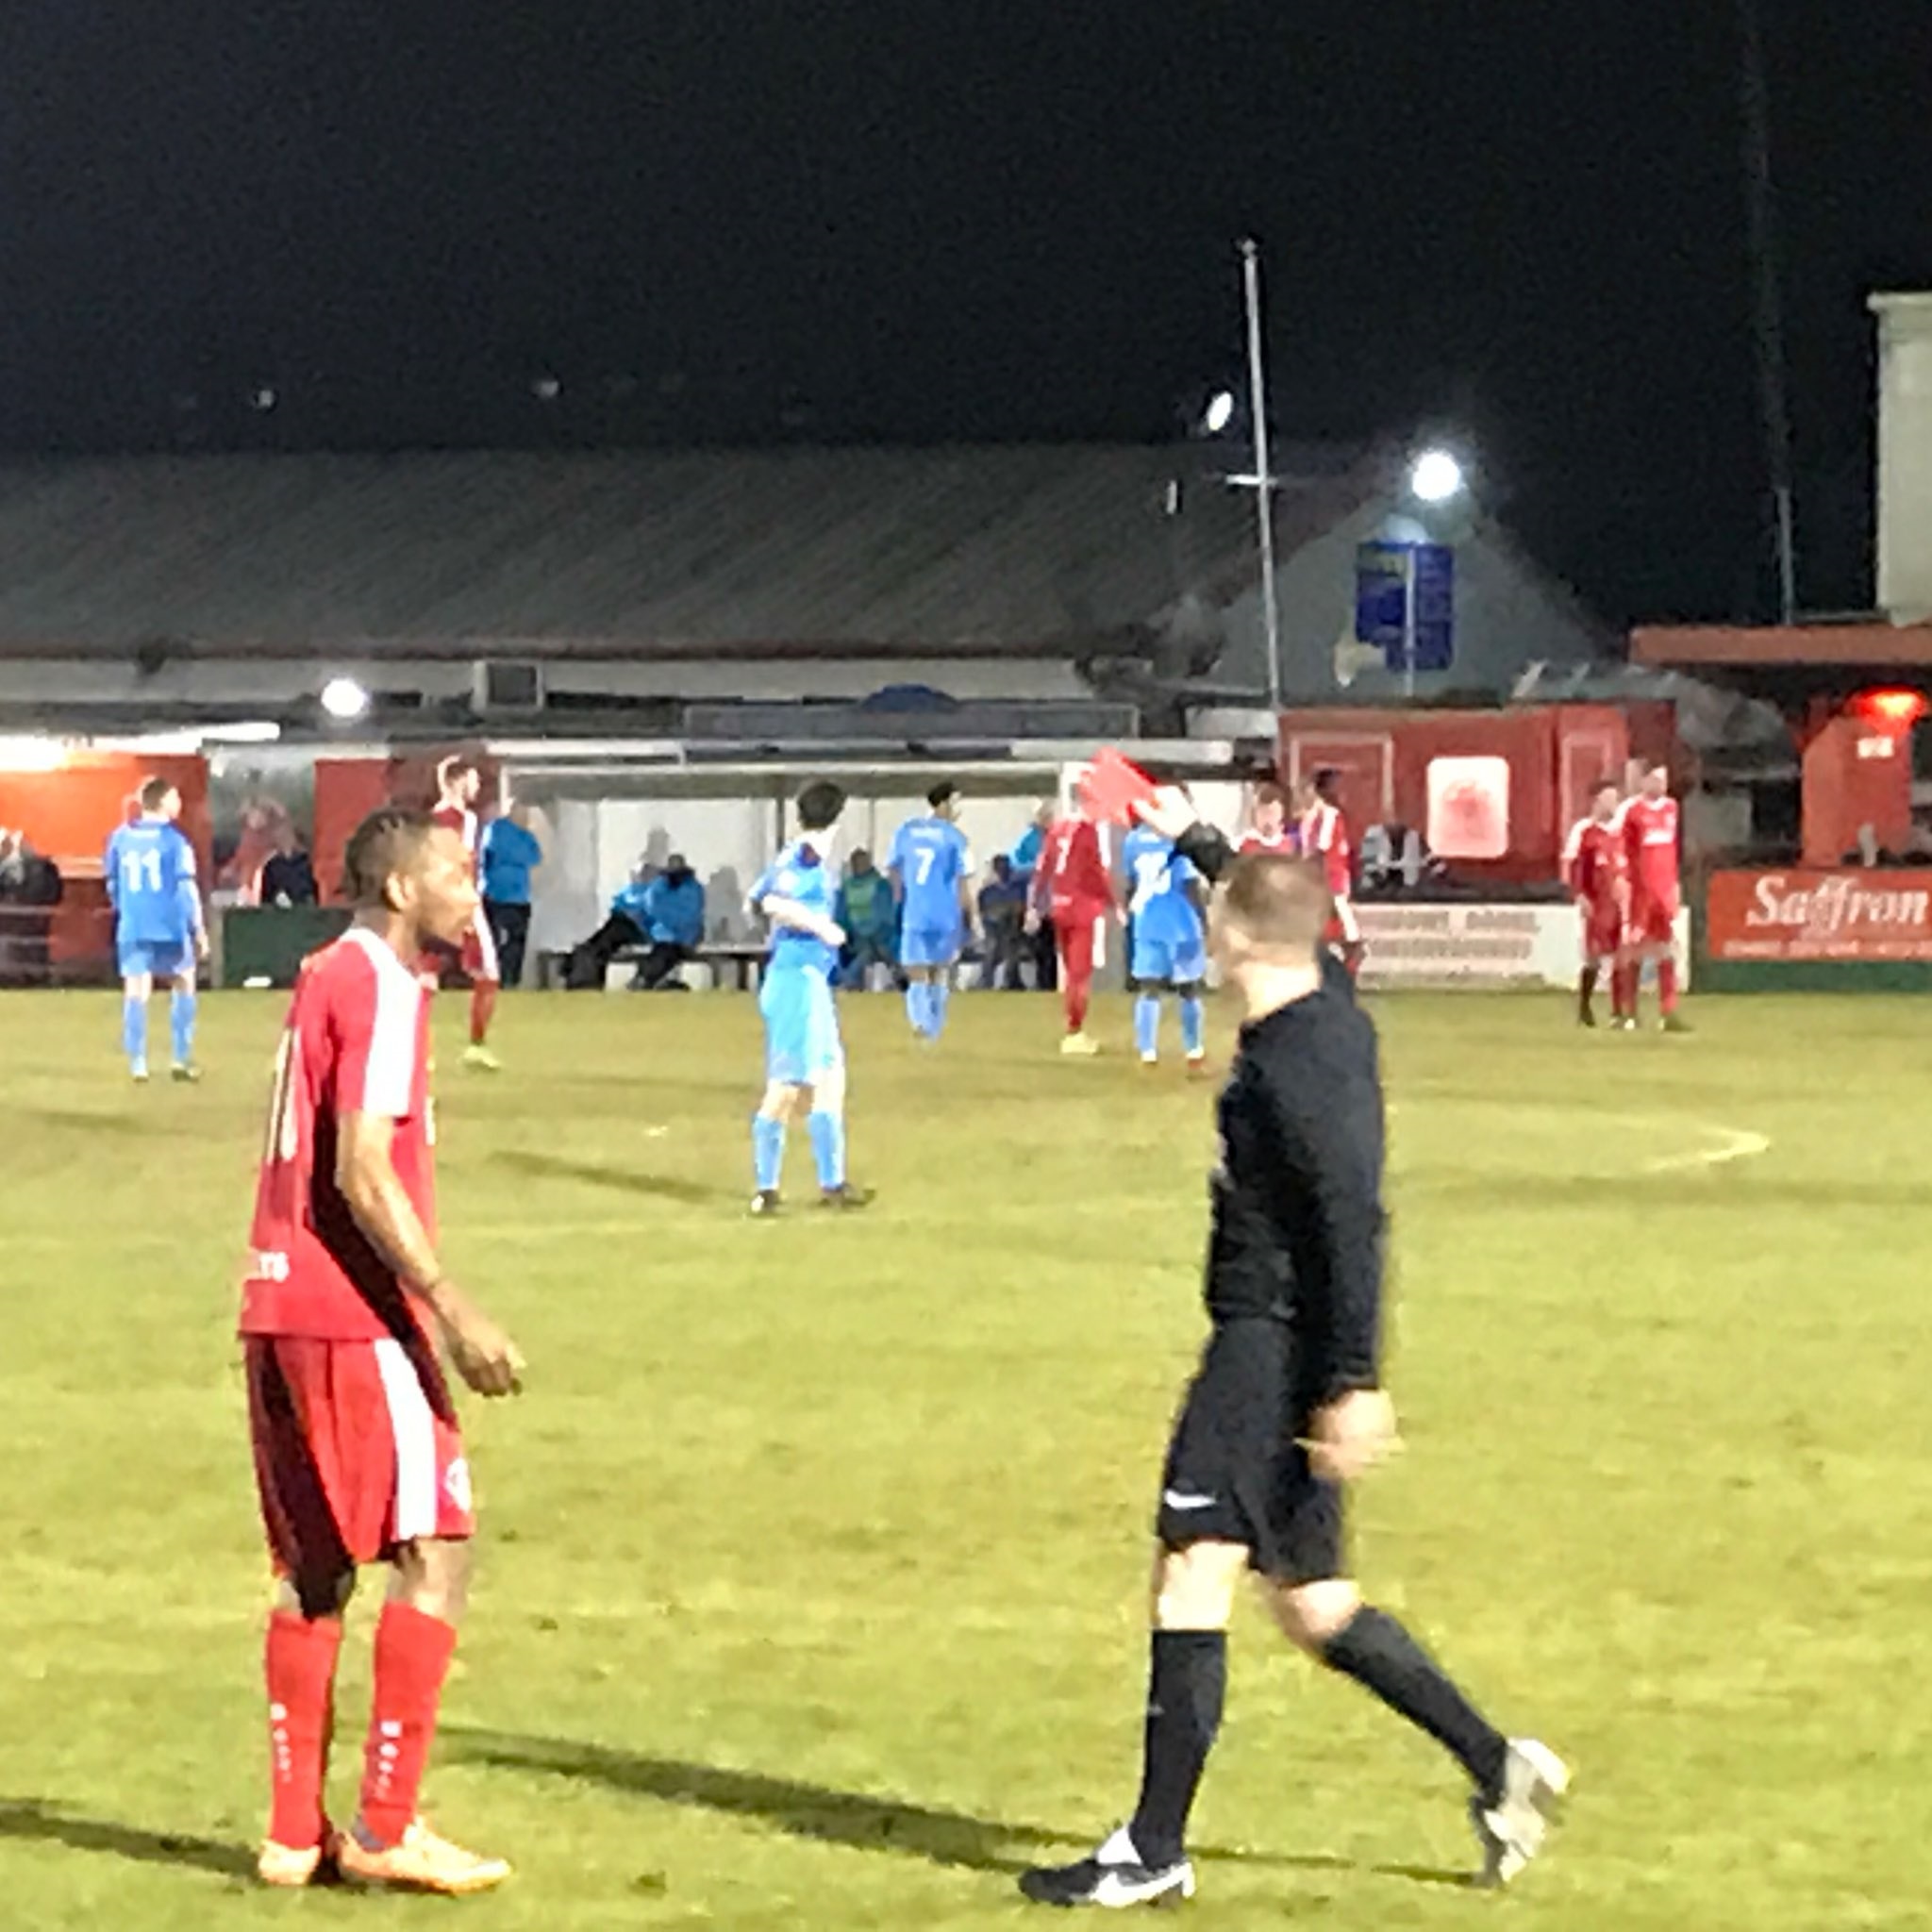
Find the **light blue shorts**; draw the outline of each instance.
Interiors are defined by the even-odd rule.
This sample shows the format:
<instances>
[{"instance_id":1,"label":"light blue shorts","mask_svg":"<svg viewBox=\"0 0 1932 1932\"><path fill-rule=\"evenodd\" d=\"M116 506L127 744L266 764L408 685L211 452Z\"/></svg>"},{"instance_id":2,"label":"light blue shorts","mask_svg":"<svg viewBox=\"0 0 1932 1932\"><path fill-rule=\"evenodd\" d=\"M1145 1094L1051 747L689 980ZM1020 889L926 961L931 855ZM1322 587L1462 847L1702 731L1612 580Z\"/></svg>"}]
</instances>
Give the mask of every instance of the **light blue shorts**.
<instances>
[{"instance_id":1,"label":"light blue shorts","mask_svg":"<svg viewBox=\"0 0 1932 1932\"><path fill-rule=\"evenodd\" d=\"M194 947L188 941L153 941L134 940L122 940L117 942L119 972L123 980L146 974L158 980L170 980L189 970L195 964Z\"/></svg>"},{"instance_id":2,"label":"light blue shorts","mask_svg":"<svg viewBox=\"0 0 1932 1932\"><path fill-rule=\"evenodd\" d=\"M813 1085L844 1063L833 993L826 974L798 968L775 968L767 973L758 998L766 1030L768 1081L795 1086Z\"/></svg>"},{"instance_id":3,"label":"light blue shorts","mask_svg":"<svg viewBox=\"0 0 1932 1932\"><path fill-rule=\"evenodd\" d=\"M1165 983L1178 987L1195 986L1206 977L1207 964L1204 945L1198 941L1190 941L1177 944L1158 940L1146 939L1136 933L1129 975L1142 984Z\"/></svg>"}]
</instances>

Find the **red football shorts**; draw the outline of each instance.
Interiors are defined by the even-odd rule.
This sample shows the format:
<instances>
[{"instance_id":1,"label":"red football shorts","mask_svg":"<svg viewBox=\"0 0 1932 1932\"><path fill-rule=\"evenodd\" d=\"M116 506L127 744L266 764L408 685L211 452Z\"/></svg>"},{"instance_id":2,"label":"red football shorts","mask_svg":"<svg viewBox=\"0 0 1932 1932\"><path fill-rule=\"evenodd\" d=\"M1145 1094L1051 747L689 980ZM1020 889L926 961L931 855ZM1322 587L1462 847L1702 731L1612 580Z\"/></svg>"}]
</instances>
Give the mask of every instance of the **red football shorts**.
<instances>
[{"instance_id":1,"label":"red football shorts","mask_svg":"<svg viewBox=\"0 0 1932 1932\"><path fill-rule=\"evenodd\" d=\"M1639 891L1633 897L1626 936L1629 944L1644 946L1669 946L1674 941L1674 923L1677 908L1674 900Z\"/></svg>"},{"instance_id":2,"label":"red football shorts","mask_svg":"<svg viewBox=\"0 0 1932 1932\"><path fill-rule=\"evenodd\" d=\"M1583 934L1583 951L1585 958L1592 961L1612 958L1618 954L1624 942L1625 929L1622 910L1616 904L1597 905L1585 902L1580 907Z\"/></svg>"},{"instance_id":3,"label":"red football shorts","mask_svg":"<svg viewBox=\"0 0 1932 1932\"><path fill-rule=\"evenodd\" d=\"M1056 940L1063 974L1077 979L1090 979L1097 967L1105 964L1106 949L1105 937L1108 908L1077 903L1055 904L1052 914Z\"/></svg>"},{"instance_id":4,"label":"red football shorts","mask_svg":"<svg viewBox=\"0 0 1932 1932\"><path fill-rule=\"evenodd\" d=\"M417 1539L463 1539L475 1530L468 1466L447 1387L427 1344L253 1336L245 1339L250 1417L259 1499L268 1541L278 1571L287 1576L334 1575L348 1566L386 1559L400 1546Z\"/></svg>"}]
</instances>

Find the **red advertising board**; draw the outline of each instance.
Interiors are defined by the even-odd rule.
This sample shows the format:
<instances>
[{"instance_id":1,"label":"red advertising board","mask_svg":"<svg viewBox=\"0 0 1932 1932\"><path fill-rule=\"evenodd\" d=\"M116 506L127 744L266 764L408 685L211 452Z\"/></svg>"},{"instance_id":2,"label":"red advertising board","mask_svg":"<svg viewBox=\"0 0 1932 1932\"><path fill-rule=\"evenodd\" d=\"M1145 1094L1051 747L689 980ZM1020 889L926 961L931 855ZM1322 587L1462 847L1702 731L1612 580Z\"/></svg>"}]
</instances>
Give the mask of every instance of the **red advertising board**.
<instances>
[{"instance_id":1,"label":"red advertising board","mask_svg":"<svg viewBox=\"0 0 1932 1932\"><path fill-rule=\"evenodd\" d=\"M1789 868L1776 870L1721 872L1710 877L1707 903L1708 956L1715 961L1932 961L1932 871Z\"/></svg>"}]
</instances>

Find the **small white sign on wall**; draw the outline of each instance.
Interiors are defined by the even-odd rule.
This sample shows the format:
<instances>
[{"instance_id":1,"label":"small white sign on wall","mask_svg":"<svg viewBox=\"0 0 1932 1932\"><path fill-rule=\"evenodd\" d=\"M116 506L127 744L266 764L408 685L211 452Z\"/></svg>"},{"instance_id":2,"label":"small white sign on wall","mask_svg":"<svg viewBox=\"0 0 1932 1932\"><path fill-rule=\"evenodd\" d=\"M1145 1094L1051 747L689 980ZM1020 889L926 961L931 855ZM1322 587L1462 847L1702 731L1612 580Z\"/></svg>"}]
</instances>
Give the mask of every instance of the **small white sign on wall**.
<instances>
[{"instance_id":1,"label":"small white sign on wall","mask_svg":"<svg viewBox=\"0 0 1932 1932\"><path fill-rule=\"evenodd\" d=\"M1427 769L1427 846L1441 858L1480 860L1503 858L1509 850L1509 763L1504 757L1442 757L1431 759Z\"/></svg>"}]
</instances>

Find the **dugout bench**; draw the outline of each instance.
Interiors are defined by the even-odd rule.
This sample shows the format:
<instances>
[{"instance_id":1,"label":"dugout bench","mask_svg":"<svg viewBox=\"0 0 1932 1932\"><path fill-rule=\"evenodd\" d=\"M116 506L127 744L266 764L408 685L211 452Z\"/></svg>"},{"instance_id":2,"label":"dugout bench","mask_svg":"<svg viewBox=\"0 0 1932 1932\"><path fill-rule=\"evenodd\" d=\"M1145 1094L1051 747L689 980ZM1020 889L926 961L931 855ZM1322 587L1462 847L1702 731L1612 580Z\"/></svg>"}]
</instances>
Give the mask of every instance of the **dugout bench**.
<instances>
[{"instance_id":1,"label":"dugout bench","mask_svg":"<svg viewBox=\"0 0 1932 1932\"><path fill-rule=\"evenodd\" d=\"M703 943L695 949L691 963L706 966L721 985L728 972L737 991L756 991L768 946L762 941L719 941ZM561 988L572 948L549 948L538 952L536 985L540 991ZM627 945L611 955L610 964L637 966L653 949L646 945Z\"/></svg>"}]
</instances>

